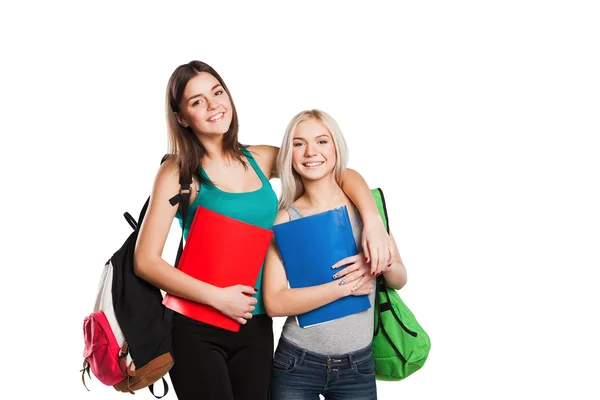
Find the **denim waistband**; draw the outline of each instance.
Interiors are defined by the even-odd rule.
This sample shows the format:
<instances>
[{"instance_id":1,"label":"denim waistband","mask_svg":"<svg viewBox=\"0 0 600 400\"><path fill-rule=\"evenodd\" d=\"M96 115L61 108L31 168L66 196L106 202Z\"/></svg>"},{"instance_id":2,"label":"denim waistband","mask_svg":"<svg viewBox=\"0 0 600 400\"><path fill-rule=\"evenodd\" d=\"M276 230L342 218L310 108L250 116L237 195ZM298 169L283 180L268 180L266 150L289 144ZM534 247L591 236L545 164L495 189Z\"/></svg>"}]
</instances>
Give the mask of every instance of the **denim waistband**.
<instances>
[{"instance_id":1,"label":"denim waistband","mask_svg":"<svg viewBox=\"0 0 600 400\"><path fill-rule=\"evenodd\" d=\"M356 351L344 354L335 354L331 355L321 354L302 349L289 341L283 337L280 337L279 343L276 351L279 352L284 353L297 358L299 362L306 361L313 363L329 366L334 365L352 365L365 359L372 357L372 351L371 344L364 348Z\"/></svg>"}]
</instances>

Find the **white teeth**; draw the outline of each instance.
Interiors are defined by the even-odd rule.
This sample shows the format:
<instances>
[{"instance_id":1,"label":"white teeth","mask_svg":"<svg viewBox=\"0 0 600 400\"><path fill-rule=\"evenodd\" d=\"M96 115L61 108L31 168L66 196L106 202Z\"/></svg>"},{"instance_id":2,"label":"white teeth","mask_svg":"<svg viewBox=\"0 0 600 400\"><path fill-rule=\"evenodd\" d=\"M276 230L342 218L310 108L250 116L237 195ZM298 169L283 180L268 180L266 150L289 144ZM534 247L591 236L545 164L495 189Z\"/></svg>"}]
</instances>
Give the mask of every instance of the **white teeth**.
<instances>
[{"instance_id":1,"label":"white teeth","mask_svg":"<svg viewBox=\"0 0 600 400\"><path fill-rule=\"evenodd\" d=\"M211 122L219 119L225 114L221 112L221 113L218 114L208 119L210 120L207 121L211 121Z\"/></svg>"},{"instance_id":2,"label":"white teeth","mask_svg":"<svg viewBox=\"0 0 600 400\"><path fill-rule=\"evenodd\" d=\"M323 162L312 162L308 163L304 163L303 165L307 167L311 167L318 166L323 164Z\"/></svg>"}]
</instances>

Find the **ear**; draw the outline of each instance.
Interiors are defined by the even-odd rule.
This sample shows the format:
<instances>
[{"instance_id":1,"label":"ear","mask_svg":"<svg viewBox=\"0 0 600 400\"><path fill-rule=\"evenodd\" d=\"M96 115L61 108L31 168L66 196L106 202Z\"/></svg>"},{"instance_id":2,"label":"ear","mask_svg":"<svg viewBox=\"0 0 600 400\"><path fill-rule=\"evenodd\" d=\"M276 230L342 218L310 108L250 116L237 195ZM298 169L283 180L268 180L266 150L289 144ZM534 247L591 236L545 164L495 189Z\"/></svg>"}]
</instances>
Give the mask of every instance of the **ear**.
<instances>
[{"instance_id":1,"label":"ear","mask_svg":"<svg viewBox=\"0 0 600 400\"><path fill-rule=\"evenodd\" d=\"M186 128L189 126L187 122L185 120L179 113L175 112L175 116L179 124L185 128Z\"/></svg>"}]
</instances>

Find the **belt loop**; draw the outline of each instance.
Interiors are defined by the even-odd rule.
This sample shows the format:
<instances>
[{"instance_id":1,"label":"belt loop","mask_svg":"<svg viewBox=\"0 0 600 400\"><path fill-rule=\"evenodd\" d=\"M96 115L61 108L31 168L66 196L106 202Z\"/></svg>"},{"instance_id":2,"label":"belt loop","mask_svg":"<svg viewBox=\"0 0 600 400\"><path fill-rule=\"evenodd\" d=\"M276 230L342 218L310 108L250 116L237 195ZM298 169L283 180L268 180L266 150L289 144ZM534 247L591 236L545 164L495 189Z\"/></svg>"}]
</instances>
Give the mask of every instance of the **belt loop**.
<instances>
[{"instance_id":1,"label":"belt loop","mask_svg":"<svg viewBox=\"0 0 600 400\"><path fill-rule=\"evenodd\" d=\"M305 358L305 356L307 353L307 351L306 350L302 350L301 354L298 360L298 365L302 364Z\"/></svg>"},{"instance_id":2,"label":"belt loop","mask_svg":"<svg viewBox=\"0 0 600 400\"><path fill-rule=\"evenodd\" d=\"M353 353L349 353L347 357L348 357L348 362L350 366L353 366L354 360Z\"/></svg>"}]
</instances>

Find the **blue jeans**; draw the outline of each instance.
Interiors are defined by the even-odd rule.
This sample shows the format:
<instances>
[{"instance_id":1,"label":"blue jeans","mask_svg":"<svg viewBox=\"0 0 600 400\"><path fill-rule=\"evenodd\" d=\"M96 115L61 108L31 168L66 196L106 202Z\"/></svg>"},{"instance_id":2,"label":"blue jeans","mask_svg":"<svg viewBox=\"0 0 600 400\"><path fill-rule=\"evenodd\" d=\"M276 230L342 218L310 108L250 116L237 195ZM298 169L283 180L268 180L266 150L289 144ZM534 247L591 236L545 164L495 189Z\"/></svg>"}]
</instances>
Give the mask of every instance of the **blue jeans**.
<instances>
[{"instance_id":1,"label":"blue jeans","mask_svg":"<svg viewBox=\"0 0 600 400\"><path fill-rule=\"evenodd\" d=\"M304 350L294 345L282 337L275 352L271 380L271 400L318 400L321 393L327 400L376 400L377 398L373 359L370 345L358 351L342 355L322 355Z\"/></svg>"}]
</instances>

